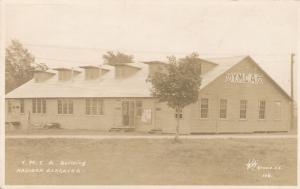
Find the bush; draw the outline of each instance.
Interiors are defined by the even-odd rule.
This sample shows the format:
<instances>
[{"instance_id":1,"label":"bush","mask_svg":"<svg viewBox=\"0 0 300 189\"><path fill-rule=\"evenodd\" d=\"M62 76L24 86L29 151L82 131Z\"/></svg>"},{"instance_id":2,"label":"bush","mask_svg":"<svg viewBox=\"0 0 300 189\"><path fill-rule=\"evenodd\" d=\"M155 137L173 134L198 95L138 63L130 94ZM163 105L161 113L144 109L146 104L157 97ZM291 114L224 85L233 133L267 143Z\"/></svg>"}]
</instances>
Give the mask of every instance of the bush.
<instances>
[{"instance_id":1,"label":"bush","mask_svg":"<svg viewBox=\"0 0 300 189\"><path fill-rule=\"evenodd\" d=\"M60 123L49 123L45 124L44 128L47 129L60 129Z\"/></svg>"}]
</instances>

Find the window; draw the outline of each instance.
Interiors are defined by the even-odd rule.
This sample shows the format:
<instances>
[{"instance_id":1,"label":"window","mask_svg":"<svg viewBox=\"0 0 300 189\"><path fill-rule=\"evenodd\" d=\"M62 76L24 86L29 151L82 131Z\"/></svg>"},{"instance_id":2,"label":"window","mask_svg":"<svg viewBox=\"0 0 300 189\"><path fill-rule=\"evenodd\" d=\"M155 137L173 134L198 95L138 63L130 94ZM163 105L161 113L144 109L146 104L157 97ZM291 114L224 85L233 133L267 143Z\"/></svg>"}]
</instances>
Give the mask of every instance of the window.
<instances>
[{"instance_id":1,"label":"window","mask_svg":"<svg viewBox=\"0 0 300 189\"><path fill-rule=\"evenodd\" d=\"M220 118L222 119L226 119L227 117L227 100L225 99L221 99L220 102Z\"/></svg>"},{"instance_id":2,"label":"window","mask_svg":"<svg viewBox=\"0 0 300 189\"><path fill-rule=\"evenodd\" d=\"M46 100L44 98L42 101L42 112L45 113L46 113Z\"/></svg>"},{"instance_id":3,"label":"window","mask_svg":"<svg viewBox=\"0 0 300 189\"><path fill-rule=\"evenodd\" d=\"M32 113L36 113L36 99L32 99Z\"/></svg>"},{"instance_id":4,"label":"window","mask_svg":"<svg viewBox=\"0 0 300 189\"><path fill-rule=\"evenodd\" d=\"M25 112L24 108L25 110L24 105L24 99L20 99L20 113L24 113Z\"/></svg>"},{"instance_id":5,"label":"window","mask_svg":"<svg viewBox=\"0 0 300 189\"><path fill-rule=\"evenodd\" d=\"M46 113L46 99L42 99L38 98L36 99L32 99L32 113Z\"/></svg>"},{"instance_id":6,"label":"window","mask_svg":"<svg viewBox=\"0 0 300 189\"><path fill-rule=\"evenodd\" d=\"M201 115L201 118L208 118L208 98L201 98L201 106L200 109L201 107L200 113L201 113L200 117Z\"/></svg>"},{"instance_id":7,"label":"window","mask_svg":"<svg viewBox=\"0 0 300 189\"><path fill-rule=\"evenodd\" d=\"M58 98L57 103L58 111L57 109L58 114L62 114L62 101L63 100L59 99Z\"/></svg>"},{"instance_id":8,"label":"window","mask_svg":"<svg viewBox=\"0 0 300 189\"><path fill-rule=\"evenodd\" d=\"M8 109L8 113L11 113L12 111L12 105L10 100L7 101Z\"/></svg>"},{"instance_id":9,"label":"window","mask_svg":"<svg viewBox=\"0 0 300 189\"><path fill-rule=\"evenodd\" d=\"M275 101L274 104L275 102L274 116L275 120L280 120L281 118L281 101Z\"/></svg>"},{"instance_id":10,"label":"window","mask_svg":"<svg viewBox=\"0 0 300 189\"><path fill-rule=\"evenodd\" d=\"M69 114L73 114L73 100L69 99L68 108Z\"/></svg>"},{"instance_id":11,"label":"window","mask_svg":"<svg viewBox=\"0 0 300 189\"><path fill-rule=\"evenodd\" d=\"M85 78L88 79L94 79L98 78L98 77L100 74L100 70L97 68L87 68L85 71Z\"/></svg>"},{"instance_id":12,"label":"window","mask_svg":"<svg viewBox=\"0 0 300 189\"><path fill-rule=\"evenodd\" d=\"M69 80L72 76L72 71L68 70L60 70L58 73L58 79L62 81L65 80Z\"/></svg>"},{"instance_id":13,"label":"window","mask_svg":"<svg viewBox=\"0 0 300 189\"><path fill-rule=\"evenodd\" d=\"M240 119L246 119L247 117L247 100L241 100L240 103Z\"/></svg>"},{"instance_id":14,"label":"window","mask_svg":"<svg viewBox=\"0 0 300 189\"><path fill-rule=\"evenodd\" d=\"M100 98L89 98L87 99L86 100L86 114L89 115L103 115L103 100Z\"/></svg>"},{"instance_id":15,"label":"window","mask_svg":"<svg viewBox=\"0 0 300 189\"><path fill-rule=\"evenodd\" d=\"M71 99L58 99L57 102L57 109L58 107L57 112L59 114L73 114L73 100Z\"/></svg>"},{"instance_id":16,"label":"window","mask_svg":"<svg viewBox=\"0 0 300 189\"><path fill-rule=\"evenodd\" d=\"M37 99L37 104L36 102L37 106L37 113L41 113L41 108L42 104L41 103L41 99Z\"/></svg>"},{"instance_id":17,"label":"window","mask_svg":"<svg viewBox=\"0 0 300 189\"><path fill-rule=\"evenodd\" d=\"M142 113L143 109L142 111L143 106L142 101L136 101L136 115L138 116L142 116Z\"/></svg>"},{"instance_id":18,"label":"window","mask_svg":"<svg viewBox=\"0 0 300 189\"><path fill-rule=\"evenodd\" d=\"M259 119L265 119L266 104L267 103L263 100L262 100L260 101L259 102Z\"/></svg>"}]
</instances>

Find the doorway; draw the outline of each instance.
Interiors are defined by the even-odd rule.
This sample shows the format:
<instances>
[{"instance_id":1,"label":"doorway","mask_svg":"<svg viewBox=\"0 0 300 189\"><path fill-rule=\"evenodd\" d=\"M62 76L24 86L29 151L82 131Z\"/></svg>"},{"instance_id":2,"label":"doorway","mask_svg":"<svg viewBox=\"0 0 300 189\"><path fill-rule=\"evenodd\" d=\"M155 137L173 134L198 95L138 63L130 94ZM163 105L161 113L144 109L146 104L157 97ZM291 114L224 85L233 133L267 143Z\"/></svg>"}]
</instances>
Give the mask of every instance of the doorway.
<instances>
[{"instance_id":1,"label":"doorway","mask_svg":"<svg viewBox=\"0 0 300 189\"><path fill-rule=\"evenodd\" d=\"M122 122L123 126L128 127L133 127L134 125L134 110L135 112L134 108L135 107L134 105L134 101L122 101Z\"/></svg>"}]
</instances>

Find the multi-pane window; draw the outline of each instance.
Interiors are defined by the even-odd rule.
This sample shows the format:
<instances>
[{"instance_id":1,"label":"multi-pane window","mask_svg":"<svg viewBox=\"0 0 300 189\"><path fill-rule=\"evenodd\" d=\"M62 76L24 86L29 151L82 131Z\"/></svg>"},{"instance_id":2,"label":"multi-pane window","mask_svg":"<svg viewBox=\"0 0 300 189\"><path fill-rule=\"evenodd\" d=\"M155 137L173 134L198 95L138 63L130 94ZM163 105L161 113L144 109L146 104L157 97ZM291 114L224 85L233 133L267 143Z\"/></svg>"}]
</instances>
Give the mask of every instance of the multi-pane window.
<instances>
[{"instance_id":1,"label":"multi-pane window","mask_svg":"<svg viewBox=\"0 0 300 189\"><path fill-rule=\"evenodd\" d=\"M225 99L221 99L220 102L220 118L225 119L227 118L227 100Z\"/></svg>"},{"instance_id":2,"label":"multi-pane window","mask_svg":"<svg viewBox=\"0 0 300 189\"><path fill-rule=\"evenodd\" d=\"M71 99L58 99L57 102L57 108L58 108L57 110L58 114L73 114L73 100Z\"/></svg>"},{"instance_id":3,"label":"multi-pane window","mask_svg":"<svg viewBox=\"0 0 300 189\"><path fill-rule=\"evenodd\" d=\"M46 99L36 98L37 99L32 99L32 113L46 113Z\"/></svg>"},{"instance_id":4,"label":"multi-pane window","mask_svg":"<svg viewBox=\"0 0 300 189\"><path fill-rule=\"evenodd\" d=\"M281 118L281 101L275 101L274 114L275 121L276 120L280 120Z\"/></svg>"},{"instance_id":5,"label":"multi-pane window","mask_svg":"<svg viewBox=\"0 0 300 189\"><path fill-rule=\"evenodd\" d=\"M86 114L89 115L103 115L103 99L99 98L87 98L86 101Z\"/></svg>"},{"instance_id":6,"label":"multi-pane window","mask_svg":"<svg viewBox=\"0 0 300 189\"><path fill-rule=\"evenodd\" d=\"M266 106L266 102L264 100L260 100L259 103L259 119L265 119Z\"/></svg>"},{"instance_id":7,"label":"multi-pane window","mask_svg":"<svg viewBox=\"0 0 300 189\"><path fill-rule=\"evenodd\" d=\"M136 115L138 116L142 116L142 114L143 108L142 110L143 106L142 101L136 101Z\"/></svg>"},{"instance_id":8,"label":"multi-pane window","mask_svg":"<svg viewBox=\"0 0 300 189\"><path fill-rule=\"evenodd\" d=\"M201 118L208 118L208 98L201 98L200 113Z\"/></svg>"},{"instance_id":9,"label":"multi-pane window","mask_svg":"<svg viewBox=\"0 0 300 189\"><path fill-rule=\"evenodd\" d=\"M246 119L247 117L247 100L240 100L240 119Z\"/></svg>"},{"instance_id":10,"label":"multi-pane window","mask_svg":"<svg viewBox=\"0 0 300 189\"><path fill-rule=\"evenodd\" d=\"M8 113L11 113L12 111L12 104L10 100L7 101L8 109Z\"/></svg>"},{"instance_id":11,"label":"multi-pane window","mask_svg":"<svg viewBox=\"0 0 300 189\"><path fill-rule=\"evenodd\" d=\"M24 99L20 99L20 113L24 113L25 112L25 108Z\"/></svg>"}]
</instances>

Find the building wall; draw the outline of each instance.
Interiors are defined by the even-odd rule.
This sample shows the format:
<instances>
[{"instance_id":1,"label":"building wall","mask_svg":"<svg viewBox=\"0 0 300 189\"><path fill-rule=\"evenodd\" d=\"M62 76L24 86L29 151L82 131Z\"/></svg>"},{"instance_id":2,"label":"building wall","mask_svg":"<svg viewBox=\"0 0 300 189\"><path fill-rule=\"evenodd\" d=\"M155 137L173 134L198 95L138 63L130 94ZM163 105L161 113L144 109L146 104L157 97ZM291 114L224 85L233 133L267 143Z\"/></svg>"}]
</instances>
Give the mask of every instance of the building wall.
<instances>
[{"instance_id":1,"label":"building wall","mask_svg":"<svg viewBox=\"0 0 300 189\"><path fill-rule=\"evenodd\" d=\"M122 100L126 99L114 98L107 98L103 99L103 107L104 115L86 115L85 110L85 98L77 98L73 100L73 114L65 114L67 115L57 113L57 99L46 99L47 103L46 113L32 113L32 99L24 99L25 108L24 113L20 113L20 108L15 108L20 106L20 99L8 99L12 107L14 107L10 113L8 113L8 100L6 100L6 122L19 121L23 129L29 128L29 123L37 126L41 126L47 123L51 123L56 122L60 123L61 127L67 129L84 129L101 130L106 131L114 127L122 127ZM143 102L142 109L150 109L152 113L151 121L143 122L142 117L135 117L135 125L137 131L147 131L151 130L154 126L154 106L153 99L137 99ZM30 118L28 121L28 115Z\"/></svg>"},{"instance_id":2,"label":"building wall","mask_svg":"<svg viewBox=\"0 0 300 189\"><path fill-rule=\"evenodd\" d=\"M165 133L175 133L176 125L177 124L175 116L175 111L169 107L168 107L166 103L158 103L156 106L156 118L157 128L162 130L164 134ZM182 134L189 134L190 132L190 119L192 111L191 110L191 106L187 106L183 111L183 117L184 118L180 119L180 123L179 132Z\"/></svg>"},{"instance_id":3,"label":"building wall","mask_svg":"<svg viewBox=\"0 0 300 189\"><path fill-rule=\"evenodd\" d=\"M180 121L180 133L184 134L195 133L253 132L258 131L288 131L290 124L290 101L267 76L248 58L230 69L227 73L247 73L262 74L263 84L256 84L233 82L226 82L226 72L199 92L199 101L187 107L183 111L183 117ZM30 113L30 122L35 125L41 125L52 122L59 122L63 128L72 129L93 129L106 131L113 127L122 127L122 100L131 100L135 102L139 100L143 102L143 110L151 113L151 119L147 121L143 121L143 116L135 116L134 122L136 130L145 132L154 129L160 129L165 133L175 133L176 121L174 111L164 103L158 103L154 98L104 98L104 115L85 115L85 98L78 98L73 100L74 106L74 113L71 115L61 115L57 114L57 99L47 99L47 114L36 114ZM11 113L6 113L6 121L21 121L23 129L28 127L28 115L32 110L32 99L25 99L25 113L20 115L18 106L20 106L18 99L10 99L13 108ZM209 103L208 118L200 118L200 98L209 98ZM259 100L266 100L266 117L263 121L258 119L258 104ZM227 99L227 119L219 119L220 107L220 99ZM239 116L240 112L240 100L247 100L247 120L240 120ZM281 118L275 117L275 102L281 101ZM5 110L8 111L7 105Z\"/></svg>"},{"instance_id":4,"label":"building wall","mask_svg":"<svg viewBox=\"0 0 300 189\"><path fill-rule=\"evenodd\" d=\"M199 99L204 98L209 98L209 115L207 119L200 119L200 102L192 105L191 112L191 132L243 132L266 131L288 131L290 124L290 102L287 96L284 95L266 75L260 71L260 69L247 58L245 61L235 66L227 72L246 73L255 73L263 75L263 84L235 83L225 82L225 75L223 75L214 81L201 91L200 94ZM263 121L258 119L258 106L259 100L266 100L266 117ZM240 106L240 100L247 100L247 120L240 120L239 116ZM220 99L227 99L227 119L219 119L220 107ZM275 101L281 101L281 118L275 117Z\"/></svg>"}]
</instances>

